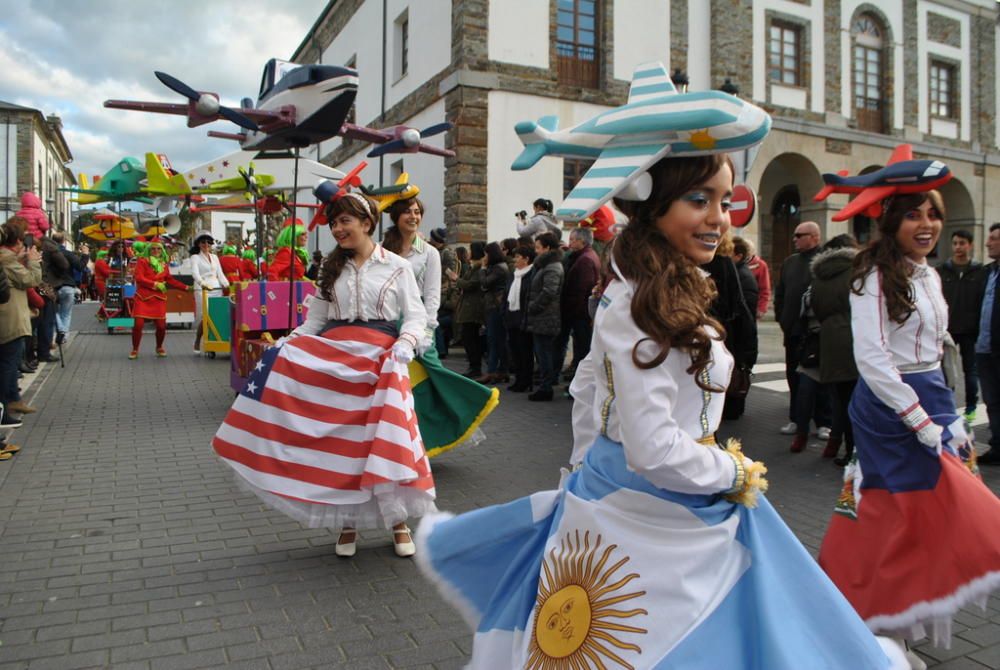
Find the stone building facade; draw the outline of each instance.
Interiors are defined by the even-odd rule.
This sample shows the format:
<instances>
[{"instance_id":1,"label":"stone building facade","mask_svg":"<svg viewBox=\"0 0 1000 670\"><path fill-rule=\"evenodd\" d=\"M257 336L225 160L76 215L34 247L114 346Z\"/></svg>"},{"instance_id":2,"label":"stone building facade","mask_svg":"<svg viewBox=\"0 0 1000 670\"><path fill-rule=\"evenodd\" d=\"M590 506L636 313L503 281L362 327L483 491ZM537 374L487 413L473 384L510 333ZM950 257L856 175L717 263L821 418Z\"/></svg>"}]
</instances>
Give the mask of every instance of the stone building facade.
<instances>
[{"instance_id":1,"label":"stone building facade","mask_svg":"<svg viewBox=\"0 0 1000 670\"><path fill-rule=\"evenodd\" d=\"M29 191L39 196L54 230L68 231L70 224L70 195L57 189L77 184L70 169L66 165L74 159L62 133L62 123L57 115L44 116L40 110L0 101L0 222L4 221L21 208L20 199L22 194Z\"/></svg>"},{"instance_id":2,"label":"stone building facade","mask_svg":"<svg viewBox=\"0 0 1000 670\"><path fill-rule=\"evenodd\" d=\"M855 174L883 166L897 143L912 143L915 154L947 160L956 178L944 188L950 228L972 228L980 244L987 226L1000 220L1000 190L987 187L1000 178L998 62L1000 58L1000 10L994 0L543 0L344 0L330 2L294 55L294 61L353 65L360 71L356 121L378 127L399 124L424 127L445 119L456 125L442 141L458 155L445 161L421 155L388 156L366 174L366 181L390 183L401 169L409 172L428 206L426 228L447 224L452 241L504 238L514 234L514 213L541 196L558 202L587 165L547 157L527 172L510 172L509 165L522 148L512 128L517 121L555 114L564 128L624 102L634 66L659 59L693 90L725 87L767 109L774 117L774 131L758 150L742 158L749 167L742 176L759 193L758 217L739 233L755 241L764 257L778 265L791 250L791 231L801 220L817 220L827 236L850 231L864 240L872 223L862 218L837 224L830 218L845 201L812 203L823 173L846 169ZM316 149L320 159L346 171L362 159L369 147L335 140Z\"/></svg>"}]
</instances>

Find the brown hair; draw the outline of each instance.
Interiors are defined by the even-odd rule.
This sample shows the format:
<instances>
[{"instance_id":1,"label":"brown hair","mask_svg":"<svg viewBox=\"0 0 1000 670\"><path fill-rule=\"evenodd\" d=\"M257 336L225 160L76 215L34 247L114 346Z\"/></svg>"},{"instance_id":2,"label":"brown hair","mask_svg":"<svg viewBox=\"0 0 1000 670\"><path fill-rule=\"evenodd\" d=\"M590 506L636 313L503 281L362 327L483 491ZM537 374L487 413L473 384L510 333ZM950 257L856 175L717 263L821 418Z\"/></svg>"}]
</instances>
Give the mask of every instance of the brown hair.
<instances>
[{"instance_id":1,"label":"brown hair","mask_svg":"<svg viewBox=\"0 0 1000 670\"><path fill-rule=\"evenodd\" d=\"M635 292L631 304L631 315L636 324L647 336L633 346L632 361L639 369L650 369L662 364L673 347L689 353L692 363L687 369L701 389L716 392L724 390L704 383L699 377L711 364L711 339L724 340L725 334L722 325L707 313L717 293L713 284L693 261L674 248L656 226L656 222L681 196L709 180L725 165L733 174L732 161L723 153L697 157L661 159L648 171L653 180L652 195L644 202L616 200L616 206L630 218L628 224L613 244L612 255L617 268L625 278L635 282ZM638 346L649 339L660 348L658 354L649 360L639 360ZM711 335L705 326L711 326L719 334Z\"/></svg>"},{"instance_id":2,"label":"brown hair","mask_svg":"<svg viewBox=\"0 0 1000 670\"><path fill-rule=\"evenodd\" d=\"M326 216L332 228L334 219L342 213L346 213L370 224L367 235L372 236L376 225L372 212L377 211L377 205L369 197L359 194L353 194L336 199L326 207ZM333 287L348 260L354 256L356 250L346 249L338 245L324 260L320 269L318 284L320 294L323 299L329 301L333 299ZM366 201L367 207L357 199L362 198Z\"/></svg>"},{"instance_id":3,"label":"brown hair","mask_svg":"<svg viewBox=\"0 0 1000 670\"><path fill-rule=\"evenodd\" d=\"M12 217L9 220L0 226L0 245L11 247L15 245L18 241L23 241L25 236L25 230L18 223L15 219L20 219L20 217Z\"/></svg>"},{"instance_id":4,"label":"brown hair","mask_svg":"<svg viewBox=\"0 0 1000 670\"><path fill-rule=\"evenodd\" d=\"M878 237L870 242L867 247L855 256L851 282L852 292L861 295L865 277L873 270L880 272L882 293L885 297L887 312L890 320L900 324L904 323L915 310L915 306L910 277L913 271L912 263L907 262L896 240L896 235L906 214L929 200L944 221L945 215L943 200L938 190L895 196L883 202L883 213L878 222Z\"/></svg>"},{"instance_id":5,"label":"brown hair","mask_svg":"<svg viewBox=\"0 0 1000 670\"><path fill-rule=\"evenodd\" d=\"M393 225L384 233L382 244L384 248L398 254L402 251L402 236L397 226L399 217L410 208L411 204L415 203L418 205L421 216L423 216L425 209L423 203L417 196L409 198L395 201L387 210Z\"/></svg>"}]
</instances>

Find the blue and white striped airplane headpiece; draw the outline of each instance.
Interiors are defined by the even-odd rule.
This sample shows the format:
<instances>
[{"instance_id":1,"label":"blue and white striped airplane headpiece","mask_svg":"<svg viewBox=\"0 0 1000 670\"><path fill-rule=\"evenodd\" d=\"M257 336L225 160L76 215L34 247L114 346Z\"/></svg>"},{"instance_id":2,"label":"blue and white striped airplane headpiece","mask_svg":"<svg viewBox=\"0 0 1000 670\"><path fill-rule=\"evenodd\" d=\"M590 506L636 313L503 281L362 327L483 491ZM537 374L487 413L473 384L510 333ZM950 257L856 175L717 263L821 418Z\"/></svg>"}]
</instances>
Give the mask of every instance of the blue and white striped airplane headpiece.
<instances>
[{"instance_id":1,"label":"blue and white striped airplane headpiece","mask_svg":"<svg viewBox=\"0 0 1000 670\"><path fill-rule=\"evenodd\" d=\"M537 121L522 121L514 127L525 148L512 165L513 170L527 170L545 155L592 160L593 164L556 212L557 219L580 222L613 197L644 201L651 193L652 181L646 170L665 156L692 156L742 151L760 143L770 130L771 118L762 108L721 91L678 93L661 62L639 65L634 72L628 101L625 105L602 113L570 129L558 130L558 118L546 115Z\"/></svg>"}]
</instances>

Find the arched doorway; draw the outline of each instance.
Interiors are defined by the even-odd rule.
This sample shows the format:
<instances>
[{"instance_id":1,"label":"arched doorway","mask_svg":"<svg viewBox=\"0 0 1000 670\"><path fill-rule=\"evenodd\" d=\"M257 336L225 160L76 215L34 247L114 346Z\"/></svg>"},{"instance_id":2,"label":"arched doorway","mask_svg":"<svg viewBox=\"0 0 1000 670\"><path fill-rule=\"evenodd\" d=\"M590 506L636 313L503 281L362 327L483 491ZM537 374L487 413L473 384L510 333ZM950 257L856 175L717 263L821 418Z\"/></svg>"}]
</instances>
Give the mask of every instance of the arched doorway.
<instances>
[{"instance_id":1,"label":"arched doorway","mask_svg":"<svg viewBox=\"0 0 1000 670\"><path fill-rule=\"evenodd\" d=\"M776 194L771 209L772 236L771 259L770 263L776 276L780 275L780 267L786 257L794 252L794 240L793 233L795 229L801 222L801 198L798 186L793 184L784 187Z\"/></svg>"},{"instance_id":2,"label":"arched doorway","mask_svg":"<svg viewBox=\"0 0 1000 670\"><path fill-rule=\"evenodd\" d=\"M978 251L983 243L984 233L980 228L973 202L968 190L958 178L953 178L939 189L943 198L945 209L945 223L941 237L935 250L930 257L933 261L942 262L951 257L951 236L956 230L965 229L974 235L975 240L973 248ZM983 257L977 260L984 261Z\"/></svg>"},{"instance_id":3,"label":"arched doorway","mask_svg":"<svg viewBox=\"0 0 1000 670\"><path fill-rule=\"evenodd\" d=\"M820 175L814 164L805 156L795 153L785 153L776 157L769 163L761 176L759 189L760 233L759 254L770 264L773 278L779 276L781 265L786 257L793 252L793 231L802 220L817 220L822 227L825 222L825 212L812 215L813 209L827 207L825 203L818 206L810 200L822 187L823 183Z\"/></svg>"}]
</instances>

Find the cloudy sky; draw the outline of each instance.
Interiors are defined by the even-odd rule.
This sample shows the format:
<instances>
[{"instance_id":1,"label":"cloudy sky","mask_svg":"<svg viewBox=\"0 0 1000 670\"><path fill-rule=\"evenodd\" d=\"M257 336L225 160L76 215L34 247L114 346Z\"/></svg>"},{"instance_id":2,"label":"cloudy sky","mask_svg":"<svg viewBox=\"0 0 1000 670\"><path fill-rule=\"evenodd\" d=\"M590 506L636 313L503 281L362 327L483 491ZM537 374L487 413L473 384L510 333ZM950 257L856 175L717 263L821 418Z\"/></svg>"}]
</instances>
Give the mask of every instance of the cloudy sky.
<instances>
[{"instance_id":1,"label":"cloudy sky","mask_svg":"<svg viewBox=\"0 0 1000 670\"><path fill-rule=\"evenodd\" d=\"M185 117L106 109L101 105L105 99L183 102L182 98L163 86L153 75L154 70L166 71L196 89L218 92L224 105L237 106L242 96L256 98L263 66L269 57L289 58L326 5L328 0L171 0L167 2L126 0L0 0L0 100L59 114L74 161L70 166L74 173L102 174L124 155L141 157L147 150L167 154L175 168L183 169L239 148L236 142L207 138L207 129L235 132L236 126L223 122L187 129Z\"/></svg>"}]
</instances>

